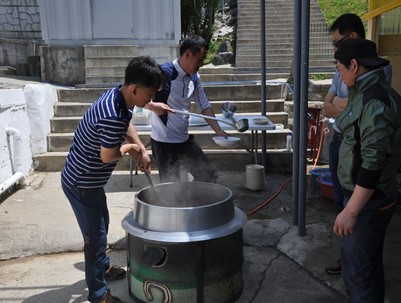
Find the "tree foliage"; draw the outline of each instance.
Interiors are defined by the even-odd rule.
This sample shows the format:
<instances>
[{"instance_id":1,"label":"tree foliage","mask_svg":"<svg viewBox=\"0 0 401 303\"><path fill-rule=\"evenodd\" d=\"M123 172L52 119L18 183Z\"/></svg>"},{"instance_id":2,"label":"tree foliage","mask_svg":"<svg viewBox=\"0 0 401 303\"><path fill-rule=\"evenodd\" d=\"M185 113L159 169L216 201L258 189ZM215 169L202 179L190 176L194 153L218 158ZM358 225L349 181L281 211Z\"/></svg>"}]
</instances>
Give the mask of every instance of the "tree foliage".
<instances>
[{"instance_id":1,"label":"tree foliage","mask_svg":"<svg viewBox=\"0 0 401 303\"><path fill-rule=\"evenodd\" d=\"M189 35L193 35L193 34L201 36L209 43L212 38L214 30L214 24L216 11L218 8L220 0L181 0L181 29L183 38Z\"/></svg>"}]
</instances>

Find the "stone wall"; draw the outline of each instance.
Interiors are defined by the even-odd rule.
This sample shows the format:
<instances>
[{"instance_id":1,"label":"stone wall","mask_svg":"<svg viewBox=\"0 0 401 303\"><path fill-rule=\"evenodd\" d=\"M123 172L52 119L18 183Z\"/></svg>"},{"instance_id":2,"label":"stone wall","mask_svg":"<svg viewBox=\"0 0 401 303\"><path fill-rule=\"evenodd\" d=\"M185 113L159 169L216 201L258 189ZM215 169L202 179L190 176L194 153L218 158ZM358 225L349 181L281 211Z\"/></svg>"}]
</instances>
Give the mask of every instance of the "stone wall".
<instances>
[{"instance_id":1,"label":"stone wall","mask_svg":"<svg viewBox=\"0 0 401 303\"><path fill-rule=\"evenodd\" d=\"M0 6L0 35L2 38L41 40L42 36L41 32L40 19L39 7L36 0L2 0Z\"/></svg>"},{"instance_id":2,"label":"stone wall","mask_svg":"<svg viewBox=\"0 0 401 303\"><path fill-rule=\"evenodd\" d=\"M13 67L17 69L17 74L25 76L37 76L39 73L37 63L36 65L37 57L31 68L29 66L29 57L35 57L39 55L39 49L42 42L39 7L36 0L1 0L0 5L0 65ZM29 73L29 67L32 70Z\"/></svg>"}]
</instances>

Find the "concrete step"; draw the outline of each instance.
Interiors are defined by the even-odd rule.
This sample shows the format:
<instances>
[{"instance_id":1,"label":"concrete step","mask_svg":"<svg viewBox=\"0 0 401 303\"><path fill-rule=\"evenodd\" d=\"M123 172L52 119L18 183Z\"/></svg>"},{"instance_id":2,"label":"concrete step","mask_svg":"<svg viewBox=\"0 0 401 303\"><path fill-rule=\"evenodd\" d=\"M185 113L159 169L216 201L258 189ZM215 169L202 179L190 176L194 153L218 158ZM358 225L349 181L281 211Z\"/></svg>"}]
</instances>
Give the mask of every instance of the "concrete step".
<instances>
[{"instance_id":1,"label":"concrete step","mask_svg":"<svg viewBox=\"0 0 401 303\"><path fill-rule=\"evenodd\" d=\"M287 21L284 23L276 23L266 24L266 31L270 31L274 32L279 30L282 29L286 32L294 28L294 24L293 20L292 22ZM237 26L237 32L240 31L245 30L260 29L260 19L259 21L259 25L256 21L251 24L243 23L239 23ZM313 20L311 20L310 25L310 30L313 31L324 31L322 30L317 30L320 28L327 28L328 30L327 22L325 21L321 22Z\"/></svg>"},{"instance_id":2,"label":"concrete step","mask_svg":"<svg viewBox=\"0 0 401 303\"><path fill-rule=\"evenodd\" d=\"M266 25L275 24L282 24L288 22L288 20L294 20L294 11L292 10L285 11L279 10L270 10L266 12L265 21ZM259 17L257 21L260 21L260 11L254 10L255 11L242 12L238 15L239 19L242 23L251 23L255 22L255 16ZM324 17L321 12L312 11L309 18L315 22L323 22L325 21Z\"/></svg>"},{"instance_id":3,"label":"concrete step","mask_svg":"<svg viewBox=\"0 0 401 303\"><path fill-rule=\"evenodd\" d=\"M228 149L224 150L203 150L211 163L215 166L217 170L244 171L247 164L254 163L253 156L244 150ZM33 166L35 171L42 172L54 172L61 171L64 166L66 160L67 152L49 152L43 154L37 155L33 157ZM284 149L274 149L266 151L267 155L267 169L271 172L283 173L283 167L287 167L291 166L292 156L292 152L289 152ZM130 169L130 156L124 156L118 163L116 170L124 170L126 171ZM152 162L151 166L154 170L158 167L151 156ZM258 163L261 164L261 156L259 152Z\"/></svg>"},{"instance_id":4,"label":"concrete step","mask_svg":"<svg viewBox=\"0 0 401 303\"><path fill-rule=\"evenodd\" d=\"M108 88L103 87L101 88L80 88L64 89L62 88L58 89L57 94L58 92L58 98L59 102L70 102L85 103L89 103L91 104L99 98Z\"/></svg>"},{"instance_id":5,"label":"concrete step","mask_svg":"<svg viewBox=\"0 0 401 303\"><path fill-rule=\"evenodd\" d=\"M145 47L134 45L86 45L84 48L85 63L86 83L89 84L123 82L123 77L125 68L130 60L135 56L148 55L155 59L159 63L165 62L170 60L170 58L175 58L177 54L177 50L175 46L164 46L162 47L149 45Z\"/></svg>"},{"instance_id":6,"label":"concrete step","mask_svg":"<svg viewBox=\"0 0 401 303\"><path fill-rule=\"evenodd\" d=\"M294 37L287 34L285 38L280 38L279 36L275 37L270 37L266 39L265 44L267 49L292 49L294 44ZM309 40L309 48L318 48L333 49L331 40L327 37L317 36L311 36ZM242 46L246 49L253 46L254 48L261 45L260 37L255 35L249 35L242 38L237 39L236 45L241 49Z\"/></svg>"},{"instance_id":7,"label":"concrete step","mask_svg":"<svg viewBox=\"0 0 401 303\"><path fill-rule=\"evenodd\" d=\"M57 102L54 106L54 116L57 117L63 117L82 116L86 112L89 107L90 107L91 103L68 102L67 102Z\"/></svg>"},{"instance_id":8,"label":"concrete step","mask_svg":"<svg viewBox=\"0 0 401 303\"><path fill-rule=\"evenodd\" d=\"M16 69L10 66L0 66L0 76L5 76L16 75L17 73L16 74Z\"/></svg>"},{"instance_id":9,"label":"concrete step","mask_svg":"<svg viewBox=\"0 0 401 303\"><path fill-rule=\"evenodd\" d=\"M64 152L68 151L71 145L74 133L70 132L68 133L52 133L47 137L48 149L49 152ZM198 130L190 130L190 133L194 135L196 140L202 149L213 150L220 150L224 151L228 148L217 146L212 139L216 134L211 130L202 131ZM285 147L288 128L267 133L266 148L271 149L284 149ZM241 142L246 146L250 148L252 145L250 131L239 133L233 130L231 131L227 131L230 135L241 138ZM138 131L139 135L142 142L148 147L150 143L150 131ZM242 150L240 145L233 147L230 149ZM273 117L269 116L270 120Z\"/></svg>"},{"instance_id":10,"label":"concrete step","mask_svg":"<svg viewBox=\"0 0 401 303\"><path fill-rule=\"evenodd\" d=\"M113 76L101 75L97 76L96 75L92 76L86 76L86 83L90 85L92 84L96 84L95 85L100 83L105 84L112 84L123 83L124 81L124 76ZM124 72L121 73L124 74Z\"/></svg>"},{"instance_id":11,"label":"concrete step","mask_svg":"<svg viewBox=\"0 0 401 303\"><path fill-rule=\"evenodd\" d=\"M329 74L333 75L336 70L336 68L334 64L331 66L310 66L309 69L309 73L328 74ZM273 73L271 74L280 73L289 75L291 72L291 68L290 66L278 67L266 66L266 73ZM255 67L247 66L242 66L238 68L241 69L248 71L252 71L256 73L260 72L260 65Z\"/></svg>"},{"instance_id":12,"label":"concrete step","mask_svg":"<svg viewBox=\"0 0 401 303\"><path fill-rule=\"evenodd\" d=\"M54 106L54 117L66 117L83 116L91 104L89 103L67 102L57 102ZM237 107L237 112L240 113L252 112L256 112L260 110L260 100L242 100L244 101L237 100L235 103ZM266 101L267 105L267 109L272 112L280 111L284 111L284 100L280 99L272 99ZM216 114L221 113L221 105L227 101L211 101L212 108ZM191 104L191 112L197 112L196 104Z\"/></svg>"},{"instance_id":13,"label":"concrete step","mask_svg":"<svg viewBox=\"0 0 401 303\"><path fill-rule=\"evenodd\" d=\"M214 101L223 100L221 101L227 100L228 95L231 101L240 100L251 100L260 99L260 93L261 91L260 84L250 84L242 85L241 83L235 84L219 85L218 83L213 85L205 84L204 87L206 93L209 99ZM281 90L283 85L272 85L266 84L266 93L269 97L269 99L277 99L281 98Z\"/></svg>"},{"instance_id":14,"label":"concrete step","mask_svg":"<svg viewBox=\"0 0 401 303\"><path fill-rule=\"evenodd\" d=\"M292 65L292 59L290 58L285 60L280 61L276 61L266 60L266 65L269 69L269 67L274 68L290 68ZM323 68L329 68L326 70L330 70L334 68L333 60L313 60L309 61L310 68L316 67ZM236 63L238 67L255 68L259 67L260 69L260 61L237 61Z\"/></svg>"},{"instance_id":15,"label":"concrete step","mask_svg":"<svg viewBox=\"0 0 401 303\"><path fill-rule=\"evenodd\" d=\"M99 66L104 66L116 68L116 67L125 68L129 62L132 58L132 56L119 56L115 55L117 56L100 56L96 57L88 58L85 59L85 66L87 71L90 68L95 68Z\"/></svg>"},{"instance_id":16,"label":"concrete step","mask_svg":"<svg viewBox=\"0 0 401 303\"><path fill-rule=\"evenodd\" d=\"M208 85L208 82L221 82L238 81L242 81L255 80L260 79L260 75L244 74L218 73L211 74L207 73L201 75L201 79L204 85ZM103 77L99 76L88 76L85 78L91 79L89 85L91 85L90 83L94 83L98 84L101 83L105 85L107 84L111 87L117 85L117 83L123 83L123 77L111 77L107 76ZM266 79L284 78L288 77L288 73L271 73L266 75ZM276 54L282 54L279 52L285 52L289 56L293 56L293 49L289 50L275 50ZM260 61L258 54L261 51L255 50L250 52L258 59L251 59ZM315 50L315 51L311 49L309 53L314 54L321 50ZM333 55L329 55L330 61L332 62ZM269 52L267 50L267 56L269 56ZM242 59L236 59L240 61Z\"/></svg>"},{"instance_id":17,"label":"concrete step","mask_svg":"<svg viewBox=\"0 0 401 303\"><path fill-rule=\"evenodd\" d=\"M200 69L201 78L204 83L203 78L206 74L210 75L215 74L228 74L237 75L254 74L256 73L260 75L260 69L251 69L232 67L228 65L216 66L209 64L210 65L206 65ZM273 79L280 78L287 78L282 76L284 74L282 73L266 73L266 76L273 76L272 80Z\"/></svg>"},{"instance_id":18,"label":"concrete step","mask_svg":"<svg viewBox=\"0 0 401 303\"><path fill-rule=\"evenodd\" d=\"M261 44L260 39L243 39L245 40L240 40L236 42L237 52L241 54L245 51L250 50L260 50L260 46ZM292 50L294 45L293 40L289 39L285 40L280 42L281 41L266 40L265 47L266 45L266 50L272 49L273 50ZM333 47L331 41L327 41L326 39L321 39L320 41L316 38L314 38L309 40L309 49L322 49L332 51Z\"/></svg>"},{"instance_id":19,"label":"concrete step","mask_svg":"<svg viewBox=\"0 0 401 303\"><path fill-rule=\"evenodd\" d=\"M93 58L101 56L114 57L132 57L138 55L136 54L137 50L137 47L130 45L107 45L106 47L103 45L88 45L86 46L85 47L85 58Z\"/></svg>"},{"instance_id":20,"label":"concrete step","mask_svg":"<svg viewBox=\"0 0 401 303\"><path fill-rule=\"evenodd\" d=\"M50 120L51 133L65 133L74 132L79 122L82 118L82 116L76 116L74 117L55 117ZM267 115L272 122L276 124L281 124L287 127L288 123L288 113L284 112L268 112ZM254 114L258 114L261 112L257 112ZM215 115L219 117L221 115Z\"/></svg>"},{"instance_id":21,"label":"concrete step","mask_svg":"<svg viewBox=\"0 0 401 303\"><path fill-rule=\"evenodd\" d=\"M202 79L206 82L222 82L249 81L260 81L261 77L260 71L258 70L254 72L256 73L234 74L208 74L202 75ZM279 79L281 81L285 81L289 78L289 73L269 73L271 74L266 74L266 80L275 80Z\"/></svg>"},{"instance_id":22,"label":"concrete step","mask_svg":"<svg viewBox=\"0 0 401 303\"><path fill-rule=\"evenodd\" d=\"M240 81L249 81L251 80L256 81L260 81L261 77L261 73L246 73L244 74L203 74L201 77L202 81L207 82L219 82ZM281 79L287 79L289 75L288 73L277 73L273 74L266 74L266 78L267 80L271 80L280 78Z\"/></svg>"},{"instance_id":23,"label":"concrete step","mask_svg":"<svg viewBox=\"0 0 401 303\"><path fill-rule=\"evenodd\" d=\"M278 55L292 56L294 52L293 47L285 49L281 48L272 49L274 48L266 48L266 56L280 56ZM236 56L237 60L239 57L246 56L260 56L260 48L258 44L258 47L253 48L246 50L245 49L237 51ZM309 54L323 54L332 58L333 58L333 50L330 42L330 47L322 48L310 48L309 50Z\"/></svg>"},{"instance_id":24,"label":"concrete step","mask_svg":"<svg viewBox=\"0 0 401 303\"><path fill-rule=\"evenodd\" d=\"M287 39L293 39L294 35L293 30L288 32L281 30L283 31L276 31L272 32L270 31L266 31L265 36L266 40L272 40L283 39L283 35L285 35ZM243 33L237 33L237 40L252 40L250 39L260 40L261 38L261 34L259 31L255 31L251 33L244 31L241 32ZM318 38L323 39L320 43L326 42L330 42L331 45L331 38L328 33L329 32L318 32L314 31L316 32L310 32L310 40L316 39Z\"/></svg>"},{"instance_id":25,"label":"concrete step","mask_svg":"<svg viewBox=\"0 0 401 303\"><path fill-rule=\"evenodd\" d=\"M281 2L273 1L266 1L265 4L266 11L279 10L294 10L294 5L292 1ZM243 3L242 1L238 1L238 9L244 10L247 11L253 11L260 10L260 1L259 1L252 3ZM311 2L311 4L310 8L312 12L315 12L320 11L318 6Z\"/></svg>"},{"instance_id":26,"label":"concrete step","mask_svg":"<svg viewBox=\"0 0 401 303\"><path fill-rule=\"evenodd\" d=\"M223 81L227 82L232 81L261 81L261 75L260 70L255 70L254 73L236 74L202 74L202 80L209 82L219 81ZM275 80L280 81L285 81L289 78L289 73L271 73L266 75L266 80L275 81ZM321 72L310 72L311 75L318 73L320 75L322 75L329 79L333 77L334 72L333 72L328 71L323 73ZM332 67L334 71L335 67L334 64Z\"/></svg>"},{"instance_id":27,"label":"concrete step","mask_svg":"<svg viewBox=\"0 0 401 303\"><path fill-rule=\"evenodd\" d=\"M107 76L111 77L115 77L119 78L124 79L124 74L126 66L125 67L113 66L109 66L107 69ZM104 73L105 71L104 67L100 66L93 66L95 67L87 68L86 71L86 77L90 77L97 76L100 74Z\"/></svg>"},{"instance_id":28,"label":"concrete step","mask_svg":"<svg viewBox=\"0 0 401 303\"><path fill-rule=\"evenodd\" d=\"M293 19L294 14L294 10L289 10L287 11L271 9L268 11L266 11L265 20L266 24L278 24L281 22L283 23L290 19L294 20ZM253 22L256 16L258 16L260 22L260 10L249 10L247 11L241 11L239 15L241 22ZM310 19L316 21L320 22L321 21L325 21L324 17L321 12L315 11L311 11L310 15Z\"/></svg>"},{"instance_id":29,"label":"concrete step","mask_svg":"<svg viewBox=\"0 0 401 303\"><path fill-rule=\"evenodd\" d=\"M292 14L288 14L290 15L284 16L282 17L279 22L269 22L269 17L266 17L266 28L270 28L269 27L270 24L274 25L274 24L278 25L280 24L284 25L289 24L294 24L294 15ZM250 18L245 17L245 19L241 14L239 15L238 16L238 22L240 22L244 25L255 25L259 23L260 25L260 18L259 14L254 16ZM310 21L313 22L325 22L325 21L324 17L315 17Z\"/></svg>"},{"instance_id":30,"label":"concrete step","mask_svg":"<svg viewBox=\"0 0 401 303\"><path fill-rule=\"evenodd\" d=\"M284 32L289 32L294 29L293 28L293 23L292 26L289 22L285 24L272 24L268 26L266 26L266 31L272 32L276 32L281 30ZM245 32L260 31L260 24L238 24L237 28L237 32L238 34L242 34Z\"/></svg>"},{"instance_id":31,"label":"concrete step","mask_svg":"<svg viewBox=\"0 0 401 303\"><path fill-rule=\"evenodd\" d=\"M225 83L220 83L202 83L209 100L218 101L222 101L227 100L228 95L231 101L239 100L251 100L260 99L260 84L244 84L240 83L230 84L229 82ZM78 89L60 89L58 92L58 98L60 102L94 103L107 88L80 88ZM272 85L266 84L266 90L271 99L277 99L281 98L281 86L277 85Z\"/></svg>"},{"instance_id":32,"label":"concrete step","mask_svg":"<svg viewBox=\"0 0 401 303\"><path fill-rule=\"evenodd\" d=\"M277 6L277 4L273 4L269 5L267 2L265 6L266 10L266 14L270 14L271 12L278 11L289 11L293 13L294 11L294 6L293 2L288 2L288 5L282 4L284 5ZM241 14L244 13L259 13L260 11L260 1L254 5L250 4L244 5L239 4L237 8L241 10ZM314 14L320 13L321 15L321 11L320 8L314 5L311 5L310 9L311 13L316 13Z\"/></svg>"},{"instance_id":33,"label":"concrete step","mask_svg":"<svg viewBox=\"0 0 401 303\"><path fill-rule=\"evenodd\" d=\"M317 51L313 51L309 53L309 60L312 61L329 61L331 65L332 64L334 60L334 58L331 54L319 53ZM287 54L282 54L266 55L266 61L274 61L279 62L288 61L292 61L293 54L289 53ZM257 54L253 55L237 55L236 60L238 62L243 62L247 61L260 62L260 54Z\"/></svg>"}]
</instances>

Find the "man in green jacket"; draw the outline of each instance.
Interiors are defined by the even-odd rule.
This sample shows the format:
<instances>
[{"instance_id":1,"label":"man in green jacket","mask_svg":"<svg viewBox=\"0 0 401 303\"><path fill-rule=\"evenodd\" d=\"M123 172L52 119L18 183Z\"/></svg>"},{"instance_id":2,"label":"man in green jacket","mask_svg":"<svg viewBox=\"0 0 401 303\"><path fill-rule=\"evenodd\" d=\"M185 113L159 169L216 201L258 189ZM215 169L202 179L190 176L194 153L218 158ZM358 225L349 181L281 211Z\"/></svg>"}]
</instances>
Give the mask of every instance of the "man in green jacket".
<instances>
[{"instance_id":1,"label":"man in green jacket","mask_svg":"<svg viewBox=\"0 0 401 303\"><path fill-rule=\"evenodd\" d=\"M334 56L337 61L337 67L342 79L349 88L348 104L337 120L337 124L343 135L343 140L340 148L338 172L338 176L344 193L344 209L337 217L334 224L334 232L341 237L341 256L344 283L351 302L356 303L384 302L383 244L386 230L396 205L396 175L401 163L401 97L386 83L384 74L381 68L390 62L377 56L376 43L363 39L348 39L340 43Z\"/></svg>"}]
</instances>

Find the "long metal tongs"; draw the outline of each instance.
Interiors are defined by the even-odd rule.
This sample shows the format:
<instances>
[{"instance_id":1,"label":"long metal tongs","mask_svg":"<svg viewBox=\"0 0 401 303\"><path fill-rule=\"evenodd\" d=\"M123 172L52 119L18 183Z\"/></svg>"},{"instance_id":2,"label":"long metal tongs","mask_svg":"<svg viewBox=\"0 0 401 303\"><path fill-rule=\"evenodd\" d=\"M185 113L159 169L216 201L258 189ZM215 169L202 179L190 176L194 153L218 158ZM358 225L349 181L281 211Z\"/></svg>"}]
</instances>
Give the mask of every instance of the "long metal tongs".
<instances>
[{"instance_id":1,"label":"long metal tongs","mask_svg":"<svg viewBox=\"0 0 401 303\"><path fill-rule=\"evenodd\" d=\"M247 119L241 119L237 121L234 121L236 120L232 118L229 120L233 121L231 122L221 119L214 117L204 115L190 112L178 110L173 110L175 111L175 113L187 115L190 115L207 119L215 120L229 125L235 128L240 132L243 132L247 130L249 126L248 121Z\"/></svg>"}]
</instances>

